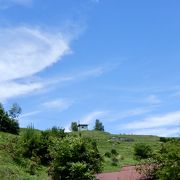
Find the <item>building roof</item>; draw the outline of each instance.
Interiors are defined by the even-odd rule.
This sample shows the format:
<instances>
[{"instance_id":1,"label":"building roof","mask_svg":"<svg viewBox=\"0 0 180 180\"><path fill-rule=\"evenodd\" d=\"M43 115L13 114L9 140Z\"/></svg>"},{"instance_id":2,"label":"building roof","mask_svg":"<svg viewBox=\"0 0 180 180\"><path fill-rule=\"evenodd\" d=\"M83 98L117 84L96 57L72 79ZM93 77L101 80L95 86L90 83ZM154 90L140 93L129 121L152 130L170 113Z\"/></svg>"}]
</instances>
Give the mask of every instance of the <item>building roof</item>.
<instances>
[{"instance_id":1,"label":"building roof","mask_svg":"<svg viewBox=\"0 0 180 180\"><path fill-rule=\"evenodd\" d=\"M78 127L87 126L89 125L87 124L78 124Z\"/></svg>"}]
</instances>

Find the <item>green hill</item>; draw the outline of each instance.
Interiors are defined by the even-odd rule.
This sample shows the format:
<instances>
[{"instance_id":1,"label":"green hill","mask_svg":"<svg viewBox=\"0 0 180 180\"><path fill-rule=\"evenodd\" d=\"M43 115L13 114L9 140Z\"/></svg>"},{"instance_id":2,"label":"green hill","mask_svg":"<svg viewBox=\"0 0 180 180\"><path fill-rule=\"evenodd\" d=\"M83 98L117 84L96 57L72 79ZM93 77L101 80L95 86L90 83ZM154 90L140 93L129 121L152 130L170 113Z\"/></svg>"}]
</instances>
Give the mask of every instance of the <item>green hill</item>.
<instances>
[{"instance_id":1,"label":"green hill","mask_svg":"<svg viewBox=\"0 0 180 180\"><path fill-rule=\"evenodd\" d=\"M0 179L5 180L39 180L39 179L43 180L47 180L48 178L48 176L46 172L46 168L45 167L41 167L38 171L36 175L30 175L27 171L26 167L23 165L19 165L15 162L14 161L12 157L8 151L11 147L11 143L13 140L13 139L17 137L17 135L13 135L8 133L0 132ZM28 166L28 161L26 160L25 164Z\"/></svg>"},{"instance_id":2,"label":"green hill","mask_svg":"<svg viewBox=\"0 0 180 180\"><path fill-rule=\"evenodd\" d=\"M145 143L149 145L155 150L160 146L159 138L158 136L140 135L119 135L111 134L106 132L94 131L83 131L82 130L81 135L85 137L90 137L96 140L98 145L99 151L104 155L108 152L111 152L112 149L115 149L117 152L117 161L118 159L117 165L112 165L112 158L107 158L109 157L104 156L104 170L106 172L119 170L122 166L129 165L133 165L137 163L133 156L133 149L135 144L138 143Z\"/></svg>"},{"instance_id":3,"label":"green hill","mask_svg":"<svg viewBox=\"0 0 180 180\"><path fill-rule=\"evenodd\" d=\"M160 147L159 137L155 136L151 136L129 135L116 135L105 132L95 131L82 131L80 136L92 138L96 140L98 147L99 150L104 157L104 171L106 172L111 171L115 171L119 170L122 166L136 164L136 162L133 157L133 148L136 143L145 143L150 145L154 149L158 149L159 145ZM12 140L18 136L14 135L8 133L0 132L0 179L39 179L43 180L44 179L48 179L47 171L47 168L42 166L37 171L36 175L30 175L27 171L26 167L22 165L22 166L18 165L17 163L13 161L13 159L7 149L12 147L11 146L11 141L14 141ZM111 152L115 152L117 154L113 156L112 156ZM74 133L70 133L70 135L79 134L78 132ZM28 165L28 161L24 164Z\"/></svg>"}]
</instances>

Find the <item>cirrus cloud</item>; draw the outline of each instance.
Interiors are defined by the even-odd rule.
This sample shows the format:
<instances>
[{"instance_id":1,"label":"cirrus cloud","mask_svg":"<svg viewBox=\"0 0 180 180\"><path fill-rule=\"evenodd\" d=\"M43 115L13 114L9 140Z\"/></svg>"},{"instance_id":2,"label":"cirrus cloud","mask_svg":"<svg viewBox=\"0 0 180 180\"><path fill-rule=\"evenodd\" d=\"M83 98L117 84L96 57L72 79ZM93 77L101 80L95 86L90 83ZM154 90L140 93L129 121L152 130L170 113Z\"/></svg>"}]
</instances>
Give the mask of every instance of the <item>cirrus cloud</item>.
<instances>
[{"instance_id":1,"label":"cirrus cloud","mask_svg":"<svg viewBox=\"0 0 180 180\"><path fill-rule=\"evenodd\" d=\"M24 27L18 27L20 28L4 29L0 29L0 72L4 75L0 77L0 81L12 80L14 79L27 77L32 75L43 70L44 69L60 60L62 56L63 56L70 51L69 47L68 42L65 37L63 37L60 33L54 34L50 33L37 29L30 28Z\"/></svg>"},{"instance_id":2,"label":"cirrus cloud","mask_svg":"<svg viewBox=\"0 0 180 180\"><path fill-rule=\"evenodd\" d=\"M17 28L0 28L0 70L1 74L0 79L0 100L4 101L9 98L20 95L29 93L36 90L43 88L47 84L43 81L28 82L24 82L27 77L31 77L37 73L42 71L48 67L56 63L65 55L70 52L69 42L66 37L59 33L46 32L46 31L35 28L23 27L19 27ZM17 80L21 80L21 82L17 82Z\"/></svg>"}]
</instances>

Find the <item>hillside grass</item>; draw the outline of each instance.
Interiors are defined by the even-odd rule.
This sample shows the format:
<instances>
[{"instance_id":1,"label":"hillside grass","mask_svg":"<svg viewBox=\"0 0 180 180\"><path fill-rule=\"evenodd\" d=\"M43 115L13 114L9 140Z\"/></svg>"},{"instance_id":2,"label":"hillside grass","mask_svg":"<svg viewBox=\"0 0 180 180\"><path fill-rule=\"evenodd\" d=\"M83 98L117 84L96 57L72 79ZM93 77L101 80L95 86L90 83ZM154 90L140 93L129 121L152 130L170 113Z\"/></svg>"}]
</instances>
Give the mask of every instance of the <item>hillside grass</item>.
<instances>
[{"instance_id":1,"label":"hillside grass","mask_svg":"<svg viewBox=\"0 0 180 180\"><path fill-rule=\"evenodd\" d=\"M8 150L7 144L11 144L11 141L14 141L12 140L18 136L14 135L8 133L0 132L0 179L3 180L39 180L39 179L43 180L47 180L48 178L48 176L46 170L48 168L41 166L43 167L40 167L36 174L37 175L31 175L28 173L28 169L26 166L20 165L15 162L14 161ZM24 160L26 161L26 165L28 166L28 160Z\"/></svg>"},{"instance_id":2,"label":"hillside grass","mask_svg":"<svg viewBox=\"0 0 180 180\"><path fill-rule=\"evenodd\" d=\"M144 143L148 144L155 150L159 148L160 146L159 137L155 136L151 136L129 135L116 135L105 132L95 131L82 131L81 134L82 137L88 137L96 140L98 148L100 152L104 157L104 170L102 171L106 172L119 171L122 166L131 165L133 165L137 163L133 156L133 149L135 144L138 143ZM14 135L8 133L0 132L0 179L4 180L5 179L14 180L18 179L19 180L37 180L35 179L48 180L47 167L40 167L36 174L37 175L30 175L26 166L22 165L16 163L8 152L6 148L11 148L6 146L8 145L6 144L11 144L11 141L18 136ZM119 160L116 166L112 165L112 159L105 156L104 156L106 152L111 152L112 149L115 149L118 153L119 154L115 157ZM133 142L115 142L111 141L112 137L122 137L131 138L135 141ZM70 133L70 135L79 135L78 131L73 133ZM21 128L21 132L25 131ZM28 165L28 161L24 164ZM27 161L29 160L24 160Z\"/></svg>"},{"instance_id":3,"label":"hillside grass","mask_svg":"<svg viewBox=\"0 0 180 180\"><path fill-rule=\"evenodd\" d=\"M116 156L118 160L117 166L114 166L113 167L111 158L104 156L104 172L119 171L122 166L131 165L135 165L137 162L134 158L133 154L134 146L137 143L145 143L151 146L153 150L155 150L159 149L160 145L159 138L158 136L140 135L119 135L111 134L106 132L94 131L82 131L81 134L81 136L86 137L90 137L96 140L97 142L98 148L101 154L103 155L107 152L111 152L112 149L115 149L118 153L118 155ZM110 140L114 137L119 137L130 138L134 140L133 142L114 142Z\"/></svg>"}]
</instances>

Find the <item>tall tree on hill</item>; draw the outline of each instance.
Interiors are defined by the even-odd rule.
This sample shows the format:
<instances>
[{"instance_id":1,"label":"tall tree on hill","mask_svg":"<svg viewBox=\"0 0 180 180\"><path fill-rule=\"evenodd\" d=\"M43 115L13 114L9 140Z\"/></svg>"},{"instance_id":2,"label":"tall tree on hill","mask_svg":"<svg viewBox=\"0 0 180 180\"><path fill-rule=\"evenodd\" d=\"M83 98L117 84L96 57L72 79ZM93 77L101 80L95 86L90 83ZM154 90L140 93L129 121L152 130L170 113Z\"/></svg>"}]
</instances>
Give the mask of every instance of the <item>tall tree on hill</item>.
<instances>
[{"instance_id":1,"label":"tall tree on hill","mask_svg":"<svg viewBox=\"0 0 180 180\"><path fill-rule=\"evenodd\" d=\"M78 127L77 122L72 122L71 125L71 131L74 131L72 132L77 131L78 131Z\"/></svg>"},{"instance_id":2,"label":"tall tree on hill","mask_svg":"<svg viewBox=\"0 0 180 180\"><path fill-rule=\"evenodd\" d=\"M104 127L101 121L100 123L100 120L96 119L95 124L94 130L100 131L104 131Z\"/></svg>"},{"instance_id":3,"label":"tall tree on hill","mask_svg":"<svg viewBox=\"0 0 180 180\"><path fill-rule=\"evenodd\" d=\"M15 116L10 116L10 114L9 113L4 110L6 109L4 109L2 104L0 104L0 131L7 132L14 134L18 134L19 130L19 124L17 120L16 118L15 120Z\"/></svg>"},{"instance_id":4,"label":"tall tree on hill","mask_svg":"<svg viewBox=\"0 0 180 180\"><path fill-rule=\"evenodd\" d=\"M21 114L22 110L20 106L16 103L15 103L13 104L12 105L12 106L10 110L9 111L9 116L14 119L19 118L17 117Z\"/></svg>"}]
</instances>

